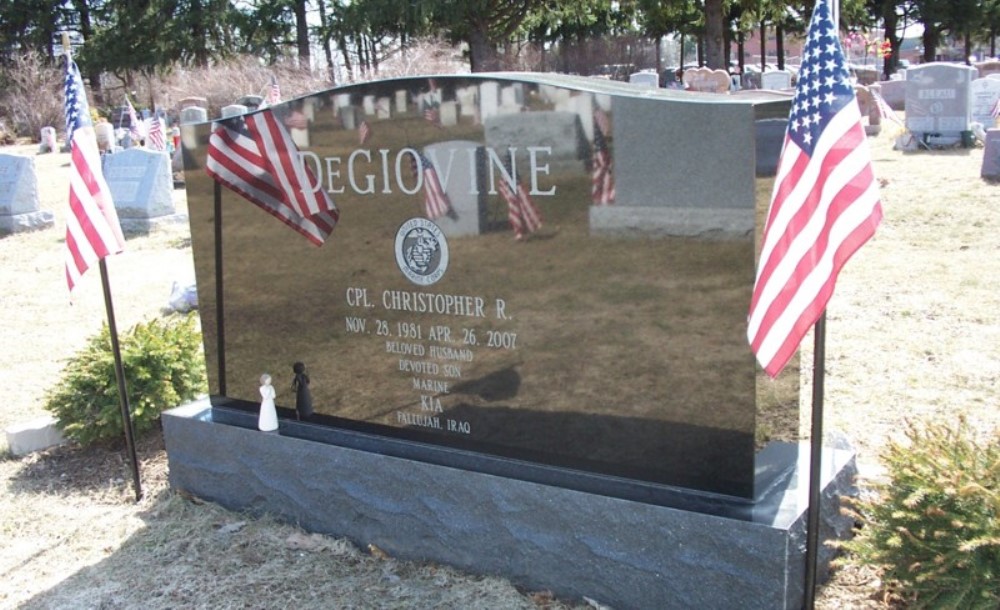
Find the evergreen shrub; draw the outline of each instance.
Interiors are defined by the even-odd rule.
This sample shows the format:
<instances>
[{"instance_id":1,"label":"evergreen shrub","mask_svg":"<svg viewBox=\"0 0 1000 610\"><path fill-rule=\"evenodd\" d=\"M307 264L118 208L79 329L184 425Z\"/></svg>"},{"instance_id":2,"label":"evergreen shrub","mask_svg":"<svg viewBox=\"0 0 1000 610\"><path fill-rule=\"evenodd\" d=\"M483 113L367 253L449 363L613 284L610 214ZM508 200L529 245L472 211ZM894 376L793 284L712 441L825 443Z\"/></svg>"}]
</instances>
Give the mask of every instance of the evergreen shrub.
<instances>
[{"instance_id":1,"label":"evergreen shrub","mask_svg":"<svg viewBox=\"0 0 1000 610\"><path fill-rule=\"evenodd\" d=\"M882 568L885 582L913 608L994 609L1000 607L1000 434L994 434L990 442L976 441L965 419L955 424L909 425L906 431L907 442L891 442L883 455L888 471L888 480L875 486L874 494L851 500L854 515L863 524L857 536L842 545L863 563Z\"/></svg>"},{"instance_id":2,"label":"evergreen shrub","mask_svg":"<svg viewBox=\"0 0 1000 610\"><path fill-rule=\"evenodd\" d=\"M163 410L190 400L207 390L207 385L200 332L196 326L196 315L186 315L151 321L137 325L119 337L120 347L133 424L136 436L153 428ZM91 337L86 346L69 360L58 384L47 392L44 406L56 419L65 436L84 445L114 442L123 438L123 427L109 330L106 324L98 335Z\"/></svg>"}]
</instances>

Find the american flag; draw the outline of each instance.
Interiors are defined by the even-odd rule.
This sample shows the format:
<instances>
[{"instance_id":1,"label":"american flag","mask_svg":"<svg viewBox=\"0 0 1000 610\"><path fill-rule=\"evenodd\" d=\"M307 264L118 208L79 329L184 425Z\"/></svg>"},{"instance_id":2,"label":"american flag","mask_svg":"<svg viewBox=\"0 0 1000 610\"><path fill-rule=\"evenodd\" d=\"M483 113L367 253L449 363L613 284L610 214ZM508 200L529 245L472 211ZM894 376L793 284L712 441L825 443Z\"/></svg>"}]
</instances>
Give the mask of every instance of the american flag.
<instances>
[{"instance_id":1,"label":"american flag","mask_svg":"<svg viewBox=\"0 0 1000 610\"><path fill-rule=\"evenodd\" d=\"M610 130L610 121L606 112L599 108L594 110L594 146L592 176L592 203L599 206L610 205L615 201L614 171L612 157L606 141L606 137Z\"/></svg>"},{"instance_id":2,"label":"american flag","mask_svg":"<svg viewBox=\"0 0 1000 610\"><path fill-rule=\"evenodd\" d=\"M871 90L880 117L887 119L900 125L904 124L902 120L895 112L877 90Z\"/></svg>"},{"instance_id":3,"label":"american flag","mask_svg":"<svg viewBox=\"0 0 1000 610\"><path fill-rule=\"evenodd\" d=\"M161 151L167 150L165 135L162 119L155 115L149 119L148 134L146 144L150 150Z\"/></svg>"},{"instance_id":4,"label":"american flag","mask_svg":"<svg viewBox=\"0 0 1000 610\"><path fill-rule=\"evenodd\" d=\"M337 223L338 212L329 196L323 191L313 192L314 176L301 159L286 132L284 136L274 137L273 133L285 130L268 110L257 114L237 117L219 122L209 141L206 171L213 179L242 196L295 230L318 246L322 245Z\"/></svg>"},{"instance_id":5,"label":"american flag","mask_svg":"<svg viewBox=\"0 0 1000 610\"><path fill-rule=\"evenodd\" d=\"M270 81L267 98L267 105L274 105L281 102L281 95L279 86L276 77L272 75Z\"/></svg>"},{"instance_id":6,"label":"american flag","mask_svg":"<svg viewBox=\"0 0 1000 610\"><path fill-rule=\"evenodd\" d=\"M834 289L836 278L849 257L873 235L883 215L861 117L827 1L818 0L809 28L785 140L778 167L749 314L748 341L766 373L773 378L783 369L812 325L819 319Z\"/></svg>"},{"instance_id":7,"label":"american flag","mask_svg":"<svg viewBox=\"0 0 1000 610\"><path fill-rule=\"evenodd\" d=\"M531 199L528 192L516 178L511 164L509 173L510 181L507 176L500 176L498 188L500 194L508 206L508 219L515 234L515 238L519 240L523 238L525 234L538 230L542 225L542 220L540 212Z\"/></svg>"},{"instance_id":8,"label":"american flag","mask_svg":"<svg viewBox=\"0 0 1000 610\"><path fill-rule=\"evenodd\" d=\"M125 98L130 121L129 130L131 139L134 145L138 144L142 137L140 129L140 122L137 116L137 114L128 96Z\"/></svg>"},{"instance_id":9,"label":"american flag","mask_svg":"<svg viewBox=\"0 0 1000 610\"><path fill-rule=\"evenodd\" d=\"M124 248L124 239L109 188L102 174L101 162L88 103L79 70L72 58L67 53L66 60L65 93L65 106L67 137L71 151L71 172L69 202L70 212L67 216L66 243L66 278L70 292L84 273L91 265L109 255L121 252Z\"/></svg>"},{"instance_id":10,"label":"american flag","mask_svg":"<svg viewBox=\"0 0 1000 610\"><path fill-rule=\"evenodd\" d=\"M418 151L413 159L413 169L415 174L421 173L425 198L425 214L430 219L436 219L447 215L451 208L450 201L440 182L436 171L430 160Z\"/></svg>"},{"instance_id":11,"label":"american flag","mask_svg":"<svg viewBox=\"0 0 1000 610\"><path fill-rule=\"evenodd\" d=\"M371 126L367 120L362 120L358 128L359 145L365 145L369 140L371 138L372 132Z\"/></svg>"},{"instance_id":12,"label":"american flag","mask_svg":"<svg viewBox=\"0 0 1000 610\"><path fill-rule=\"evenodd\" d=\"M1000 98L999 96L993 105L990 112L991 116L995 119L1000 117Z\"/></svg>"},{"instance_id":13,"label":"american flag","mask_svg":"<svg viewBox=\"0 0 1000 610\"><path fill-rule=\"evenodd\" d=\"M442 128L440 113L440 107L438 103L431 101L427 101L424 106L423 115L427 121L436 127Z\"/></svg>"}]
</instances>

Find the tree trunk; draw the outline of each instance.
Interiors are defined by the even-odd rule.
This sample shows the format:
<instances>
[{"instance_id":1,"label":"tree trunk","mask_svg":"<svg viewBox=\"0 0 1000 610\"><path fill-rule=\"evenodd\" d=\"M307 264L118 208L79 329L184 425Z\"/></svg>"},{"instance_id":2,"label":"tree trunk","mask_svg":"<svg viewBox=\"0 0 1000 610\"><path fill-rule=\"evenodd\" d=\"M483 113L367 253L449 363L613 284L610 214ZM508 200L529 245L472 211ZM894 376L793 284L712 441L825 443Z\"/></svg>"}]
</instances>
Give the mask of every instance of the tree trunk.
<instances>
[{"instance_id":1,"label":"tree trunk","mask_svg":"<svg viewBox=\"0 0 1000 610\"><path fill-rule=\"evenodd\" d=\"M783 38L783 27L780 25L776 25L775 29L776 41L777 67L780 70L784 70L785 64L785 58Z\"/></svg>"},{"instance_id":2,"label":"tree trunk","mask_svg":"<svg viewBox=\"0 0 1000 610\"><path fill-rule=\"evenodd\" d=\"M336 85L337 80L335 67L330 42L330 37L328 33L328 21L326 13L326 0L317 0L319 12L321 28L324 33L322 43L324 53L328 68L329 80L332 85Z\"/></svg>"},{"instance_id":3,"label":"tree trunk","mask_svg":"<svg viewBox=\"0 0 1000 610\"><path fill-rule=\"evenodd\" d=\"M883 59L884 64L883 69L885 80L889 80L890 76L895 73L898 65L899 51L901 40L897 33L898 16L895 10L895 5L887 2L883 7L883 11L884 29L886 37L890 44L891 52L890 56Z\"/></svg>"},{"instance_id":4,"label":"tree trunk","mask_svg":"<svg viewBox=\"0 0 1000 610\"><path fill-rule=\"evenodd\" d=\"M723 0L705 0L705 22L706 60L708 68L717 69L725 69L723 42L724 19Z\"/></svg>"},{"instance_id":5,"label":"tree trunk","mask_svg":"<svg viewBox=\"0 0 1000 610\"><path fill-rule=\"evenodd\" d=\"M346 74L348 79L353 78L353 69L345 36L341 35L338 40L338 44L344 61Z\"/></svg>"},{"instance_id":6,"label":"tree trunk","mask_svg":"<svg viewBox=\"0 0 1000 610\"><path fill-rule=\"evenodd\" d=\"M933 62L936 58L936 49L938 41L938 33L933 27L925 27L922 37L922 41L924 45L924 49L923 62Z\"/></svg>"},{"instance_id":7,"label":"tree trunk","mask_svg":"<svg viewBox=\"0 0 1000 610\"><path fill-rule=\"evenodd\" d=\"M655 69L659 79L661 76L663 68L662 61L662 55L661 48L663 35L659 35L655 37Z\"/></svg>"},{"instance_id":8,"label":"tree trunk","mask_svg":"<svg viewBox=\"0 0 1000 610\"><path fill-rule=\"evenodd\" d=\"M469 39L470 51L470 67L472 72L487 72L499 70L499 59L495 48L488 39L488 34L485 28L479 24L473 24Z\"/></svg>"},{"instance_id":9,"label":"tree trunk","mask_svg":"<svg viewBox=\"0 0 1000 610\"><path fill-rule=\"evenodd\" d=\"M761 20L760 25L760 64L761 72L765 71L766 63L766 40L767 32L765 20Z\"/></svg>"},{"instance_id":10,"label":"tree trunk","mask_svg":"<svg viewBox=\"0 0 1000 610\"><path fill-rule=\"evenodd\" d=\"M311 66L311 52L307 19L306 0L296 0L293 7L296 24L296 41L299 67L308 71Z\"/></svg>"}]
</instances>

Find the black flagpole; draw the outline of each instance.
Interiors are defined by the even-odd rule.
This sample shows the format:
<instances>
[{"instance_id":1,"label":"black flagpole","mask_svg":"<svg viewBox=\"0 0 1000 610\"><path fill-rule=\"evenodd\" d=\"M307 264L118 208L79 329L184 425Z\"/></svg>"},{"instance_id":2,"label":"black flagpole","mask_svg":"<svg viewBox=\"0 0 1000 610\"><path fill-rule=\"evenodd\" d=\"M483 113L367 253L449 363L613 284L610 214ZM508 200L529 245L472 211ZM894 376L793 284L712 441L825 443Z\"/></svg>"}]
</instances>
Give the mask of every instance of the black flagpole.
<instances>
[{"instance_id":1,"label":"black flagpole","mask_svg":"<svg viewBox=\"0 0 1000 610\"><path fill-rule=\"evenodd\" d=\"M821 465L823 446L823 413L825 370L825 336L826 314L825 310L814 326L814 355L812 405L811 445L807 530L805 590L805 599L803 607L808 610L812 610L815 606L819 541L820 506L822 485L821 478L822 469Z\"/></svg>"},{"instance_id":2,"label":"black flagpole","mask_svg":"<svg viewBox=\"0 0 1000 610\"><path fill-rule=\"evenodd\" d=\"M109 281L105 259L101 257L99 264L106 307L109 330L115 364L115 375L117 381L120 405L127 450L132 471L136 502L142 499L142 493L138 461L137 458L132 424L120 349L119 345Z\"/></svg>"}]
</instances>

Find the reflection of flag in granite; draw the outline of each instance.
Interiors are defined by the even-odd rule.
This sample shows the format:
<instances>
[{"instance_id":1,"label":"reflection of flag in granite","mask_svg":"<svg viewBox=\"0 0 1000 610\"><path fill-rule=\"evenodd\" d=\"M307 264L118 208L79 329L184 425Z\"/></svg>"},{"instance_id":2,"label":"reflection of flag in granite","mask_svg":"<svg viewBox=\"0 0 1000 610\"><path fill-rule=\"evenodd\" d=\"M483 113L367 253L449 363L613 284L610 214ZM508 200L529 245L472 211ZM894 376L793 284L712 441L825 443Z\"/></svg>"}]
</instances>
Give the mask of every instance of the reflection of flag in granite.
<instances>
[{"instance_id":1,"label":"reflection of flag in granite","mask_svg":"<svg viewBox=\"0 0 1000 610\"><path fill-rule=\"evenodd\" d=\"M109 255L121 252L124 248L124 239L110 190L104 178L88 103L80 74L77 65L67 53L66 61L65 102L67 142L70 147L72 173L70 181L69 210L66 219L66 259L65 270L68 287L71 292L82 275L90 266Z\"/></svg>"},{"instance_id":2,"label":"reflection of flag in granite","mask_svg":"<svg viewBox=\"0 0 1000 610\"><path fill-rule=\"evenodd\" d=\"M220 121L209 141L206 171L216 181L244 197L304 236L317 246L322 245L337 223L338 212L333 202L323 190L314 191L315 176L302 160L286 130L270 111Z\"/></svg>"},{"instance_id":3,"label":"reflection of flag in granite","mask_svg":"<svg viewBox=\"0 0 1000 610\"><path fill-rule=\"evenodd\" d=\"M514 179L514 170L510 170L510 182L506 176L501 176L498 185L499 193L508 205L508 219L515 234L515 239L521 239L525 234L538 230L542 225L542 220L540 212L531 199L528 192L518 180Z\"/></svg>"},{"instance_id":4,"label":"reflection of flag in granite","mask_svg":"<svg viewBox=\"0 0 1000 610\"><path fill-rule=\"evenodd\" d=\"M615 201L615 192L613 164L611 155L606 138L610 130L610 123L607 115L602 109L595 109L594 114L594 145L592 175L592 203L599 206L610 205Z\"/></svg>"},{"instance_id":5,"label":"reflection of flag in granite","mask_svg":"<svg viewBox=\"0 0 1000 610\"><path fill-rule=\"evenodd\" d=\"M422 173L423 188L425 197L425 214L430 219L436 219L447 215L451 208L450 201L439 180L435 169L429 159L418 151L413 160L414 173Z\"/></svg>"},{"instance_id":6,"label":"reflection of flag in granite","mask_svg":"<svg viewBox=\"0 0 1000 610\"><path fill-rule=\"evenodd\" d=\"M748 318L748 339L752 350L768 375L774 378L794 354L806 332L820 319L832 294L839 271L856 250L873 236L883 214L859 109L827 1L819 0L813 13L775 181Z\"/></svg>"},{"instance_id":7,"label":"reflection of flag in granite","mask_svg":"<svg viewBox=\"0 0 1000 610\"><path fill-rule=\"evenodd\" d=\"M439 103L427 101L424 106L423 117L430 123L436 127L442 128Z\"/></svg>"},{"instance_id":8,"label":"reflection of flag in granite","mask_svg":"<svg viewBox=\"0 0 1000 610\"><path fill-rule=\"evenodd\" d=\"M366 144L370 140L372 133L371 127L367 120L362 120L362 121L358 128L359 143L362 145Z\"/></svg>"}]
</instances>

